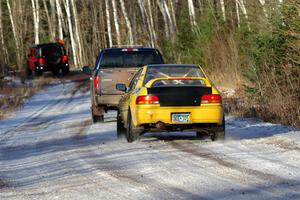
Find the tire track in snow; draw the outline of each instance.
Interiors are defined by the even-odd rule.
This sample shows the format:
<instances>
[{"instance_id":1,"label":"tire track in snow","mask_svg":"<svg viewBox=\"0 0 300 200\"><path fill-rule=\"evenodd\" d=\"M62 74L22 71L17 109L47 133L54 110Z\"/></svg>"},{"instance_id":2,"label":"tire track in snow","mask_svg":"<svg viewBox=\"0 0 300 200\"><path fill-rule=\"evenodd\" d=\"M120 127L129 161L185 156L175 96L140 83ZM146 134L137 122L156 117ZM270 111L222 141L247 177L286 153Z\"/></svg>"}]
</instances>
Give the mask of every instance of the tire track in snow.
<instances>
[{"instance_id":1,"label":"tire track in snow","mask_svg":"<svg viewBox=\"0 0 300 200\"><path fill-rule=\"evenodd\" d=\"M274 182L284 182L288 183L293 181L273 174L267 173L266 173L237 164L237 161L230 160L228 157L224 158L223 158L212 152L207 150L207 149L197 146L192 143L186 144L181 144L177 142L170 142L171 146L183 152L194 155L195 156L201 157L205 159L208 159L224 167L228 168L233 169L242 173L244 173L248 175L253 176L259 179L264 180L270 180Z\"/></svg>"}]
</instances>

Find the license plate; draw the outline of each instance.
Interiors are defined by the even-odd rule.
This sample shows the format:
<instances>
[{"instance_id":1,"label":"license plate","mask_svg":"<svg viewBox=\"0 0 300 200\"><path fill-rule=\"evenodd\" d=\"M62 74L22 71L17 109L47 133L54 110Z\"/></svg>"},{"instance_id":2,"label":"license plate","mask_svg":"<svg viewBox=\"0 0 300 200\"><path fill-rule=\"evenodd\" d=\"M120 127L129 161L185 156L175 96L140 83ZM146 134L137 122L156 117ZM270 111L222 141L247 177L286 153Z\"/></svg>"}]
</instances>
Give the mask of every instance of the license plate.
<instances>
[{"instance_id":1,"label":"license plate","mask_svg":"<svg viewBox=\"0 0 300 200\"><path fill-rule=\"evenodd\" d=\"M190 114L188 113L177 113L175 114L176 113L172 114L172 122L175 123L189 123L190 121Z\"/></svg>"}]
</instances>

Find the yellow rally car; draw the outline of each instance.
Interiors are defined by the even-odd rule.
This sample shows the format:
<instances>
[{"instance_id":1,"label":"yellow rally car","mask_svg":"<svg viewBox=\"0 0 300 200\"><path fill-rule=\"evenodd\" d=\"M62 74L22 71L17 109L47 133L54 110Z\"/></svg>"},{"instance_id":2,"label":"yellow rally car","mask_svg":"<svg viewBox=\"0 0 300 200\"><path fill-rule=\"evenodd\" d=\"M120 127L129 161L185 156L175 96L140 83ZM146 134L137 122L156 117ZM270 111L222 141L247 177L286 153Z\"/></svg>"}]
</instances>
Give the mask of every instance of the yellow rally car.
<instances>
[{"instance_id":1,"label":"yellow rally car","mask_svg":"<svg viewBox=\"0 0 300 200\"><path fill-rule=\"evenodd\" d=\"M116 89L122 91L126 92L119 102L119 108L117 118L117 130L118 136L125 134L128 142L131 142L138 139L140 135L146 132L167 131L196 131L198 137L204 133L210 134L213 140L221 140L225 138L225 127L224 114L221 97L217 89L212 85L200 66L194 65L176 64L161 64L159 65L149 65L142 68L135 74L128 87L122 83L116 84Z\"/></svg>"}]
</instances>

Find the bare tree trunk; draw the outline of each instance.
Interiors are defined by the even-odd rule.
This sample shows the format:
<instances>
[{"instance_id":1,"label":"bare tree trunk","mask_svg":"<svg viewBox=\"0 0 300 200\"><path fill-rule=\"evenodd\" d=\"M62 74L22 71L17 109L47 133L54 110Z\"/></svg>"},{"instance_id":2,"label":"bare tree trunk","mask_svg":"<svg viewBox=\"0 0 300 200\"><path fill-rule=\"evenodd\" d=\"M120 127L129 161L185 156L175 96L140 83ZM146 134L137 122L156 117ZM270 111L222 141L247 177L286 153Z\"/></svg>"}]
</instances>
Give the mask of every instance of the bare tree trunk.
<instances>
[{"instance_id":1,"label":"bare tree trunk","mask_svg":"<svg viewBox=\"0 0 300 200\"><path fill-rule=\"evenodd\" d=\"M71 0L72 9L73 13L73 15L75 26L75 30L76 42L78 45L77 44L78 61L80 66L83 66L83 60L85 57L82 51L82 39L80 31L80 27L78 17L76 3L75 4L74 0Z\"/></svg>"},{"instance_id":2,"label":"bare tree trunk","mask_svg":"<svg viewBox=\"0 0 300 200\"><path fill-rule=\"evenodd\" d=\"M244 15L245 16L248 28L250 31L250 26L249 22L248 18L249 19L247 10L244 3L244 0L235 0L239 3L238 4L241 8L241 10Z\"/></svg>"},{"instance_id":3,"label":"bare tree trunk","mask_svg":"<svg viewBox=\"0 0 300 200\"><path fill-rule=\"evenodd\" d=\"M196 20L195 17L195 11L194 7L193 0L188 0L188 7L190 19L190 22L192 26L197 26Z\"/></svg>"},{"instance_id":4,"label":"bare tree trunk","mask_svg":"<svg viewBox=\"0 0 300 200\"><path fill-rule=\"evenodd\" d=\"M51 10L50 15L51 20L50 20L52 28L51 37L50 35L51 40L55 41L56 37L56 11L55 0L50 0L50 6Z\"/></svg>"},{"instance_id":5,"label":"bare tree trunk","mask_svg":"<svg viewBox=\"0 0 300 200\"><path fill-rule=\"evenodd\" d=\"M2 0L0 0L0 37L1 51L3 52L4 62L6 64L8 64L8 58L9 58L7 49L5 45L4 38L3 28L2 19ZM4 68L3 71L4 73ZM1 66L1 62L0 64Z\"/></svg>"},{"instance_id":6,"label":"bare tree trunk","mask_svg":"<svg viewBox=\"0 0 300 200\"><path fill-rule=\"evenodd\" d=\"M223 20L226 21L226 16L225 5L224 0L220 0L220 3L222 12Z\"/></svg>"},{"instance_id":7,"label":"bare tree trunk","mask_svg":"<svg viewBox=\"0 0 300 200\"><path fill-rule=\"evenodd\" d=\"M133 37L131 23L128 17L124 3L124 0L119 0L121 5L121 7L125 20L129 35L129 43L131 46L134 42L133 41Z\"/></svg>"},{"instance_id":8,"label":"bare tree trunk","mask_svg":"<svg viewBox=\"0 0 300 200\"><path fill-rule=\"evenodd\" d=\"M109 46L111 47L113 45L112 38L111 27L110 16L109 12L110 8L109 9L109 4L108 0L105 0L105 8L106 14L107 30L108 34Z\"/></svg>"},{"instance_id":9,"label":"bare tree trunk","mask_svg":"<svg viewBox=\"0 0 300 200\"><path fill-rule=\"evenodd\" d=\"M121 39L119 27L118 16L116 5L116 4L115 0L111 0L113 8L114 23L116 32L117 44L120 45L121 43Z\"/></svg>"},{"instance_id":10,"label":"bare tree trunk","mask_svg":"<svg viewBox=\"0 0 300 200\"><path fill-rule=\"evenodd\" d=\"M155 29L153 19L152 10L151 1L149 0L147 0L148 9L150 24L150 30L151 28L150 32L152 36L153 40L152 45L154 47L156 46L157 40Z\"/></svg>"},{"instance_id":11,"label":"bare tree trunk","mask_svg":"<svg viewBox=\"0 0 300 200\"><path fill-rule=\"evenodd\" d=\"M52 32L53 34L53 29L52 24L51 17L50 17L47 5L46 0L43 0L43 4L47 19L48 23L49 29L50 40L53 41L56 39L51 36L53 36Z\"/></svg>"},{"instance_id":12,"label":"bare tree trunk","mask_svg":"<svg viewBox=\"0 0 300 200\"><path fill-rule=\"evenodd\" d=\"M64 39L63 36L63 34L62 21L63 17L62 12L61 5L59 0L54 1L56 2L56 7L58 19L58 38L59 40L63 40Z\"/></svg>"},{"instance_id":13,"label":"bare tree trunk","mask_svg":"<svg viewBox=\"0 0 300 200\"><path fill-rule=\"evenodd\" d=\"M162 14L164 23L166 38L169 38L170 36L169 26L168 21L167 15L165 11L164 4L163 6L164 0L158 1L160 0L157 0L157 4Z\"/></svg>"},{"instance_id":14,"label":"bare tree trunk","mask_svg":"<svg viewBox=\"0 0 300 200\"><path fill-rule=\"evenodd\" d=\"M68 24L69 32L71 43L73 58L73 60L75 67L78 67L77 53L76 51L77 49L75 39L74 41L73 28L71 16L69 0L66 0L65 3L66 3L65 5L65 9L66 11Z\"/></svg>"},{"instance_id":15,"label":"bare tree trunk","mask_svg":"<svg viewBox=\"0 0 300 200\"><path fill-rule=\"evenodd\" d=\"M10 19L13 32L13 34L15 42L16 50L17 64L20 71L22 70L21 61L20 52L19 54L20 50L19 37L18 37L16 25L12 11L10 2L11 1L7 0L7 5Z\"/></svg>"},{"instance_id":16,"label":"bare tree trunk","mask_svg":"<svg viewBox=\"0 0 300 200\"><path fill-rule=\"evenodd\" d=\"M268 18L268 14L265 7L265 0L259 0L260 3L262 7L265 17Z\"/></svg>"},{"instance_id":17,"label":"bare tree trunk","mask_svg":"<svg viewBox=\"0 0 300 200\"><path fill-rule=\"evenodd\" d=\"M237 22L239 28L240 26L240 16L239 9L238 0L235 0L236 13L237 17Z\"/></svg>"},{"instance_id":18,"label":"bare tree trunk","mask_svg":"<svg viewBox=\"0 0 300 200\"><path fill-rule=\"evenodd\" d=\"M34 30L35 44L39 44L39 19L40 21L39 12L39 4L38 0L31 0L33 12L34 26Z\"/></svg>"}]
</instances>

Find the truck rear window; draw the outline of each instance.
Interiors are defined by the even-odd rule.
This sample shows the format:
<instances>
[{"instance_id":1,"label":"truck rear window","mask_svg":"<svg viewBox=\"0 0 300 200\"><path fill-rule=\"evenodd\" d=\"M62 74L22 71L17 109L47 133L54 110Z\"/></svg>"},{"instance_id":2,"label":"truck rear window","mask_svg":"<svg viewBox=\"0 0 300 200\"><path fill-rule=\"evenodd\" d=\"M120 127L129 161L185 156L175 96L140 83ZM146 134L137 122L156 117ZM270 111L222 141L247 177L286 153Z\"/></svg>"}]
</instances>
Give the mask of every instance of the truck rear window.
<instances>
[{"instance_id":1,"label":"truck rear window","mask_svg":"<svg viewBox=\"0 0 300 200\"><path fill-rule=\"evenodd\" d=\"M104 53L100 62L100 67L102 68L121 67L140 67L145 65L154 64L161 64L162 62L161 58L160 57L156 52L151 52L136 51L132 52L108 52Z\"/></svg>"},{"instance_id":2,"label":"truck rear window","mask_svg":"<svg viewBox=\"0 0 300 200\"><path fill-rule=\"evenodd\" d=\"M54 56L58 57L62 55L63 53L62 47L55 45L49 45L51 46L46 46L42 47L41 52L42 52L42 56L48 57L50 56Z\"/></svg>"}]
</instances>

